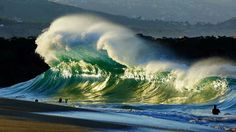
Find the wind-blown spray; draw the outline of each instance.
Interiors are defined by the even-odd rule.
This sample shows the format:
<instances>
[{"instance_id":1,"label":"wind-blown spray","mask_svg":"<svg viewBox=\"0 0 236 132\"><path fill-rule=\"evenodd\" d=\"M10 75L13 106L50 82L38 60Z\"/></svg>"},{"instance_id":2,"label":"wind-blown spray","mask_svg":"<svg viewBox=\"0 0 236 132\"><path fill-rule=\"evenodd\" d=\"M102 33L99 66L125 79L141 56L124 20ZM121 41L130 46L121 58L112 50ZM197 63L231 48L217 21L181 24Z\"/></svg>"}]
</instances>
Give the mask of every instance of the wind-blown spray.
<instances>
[{"instance_id":1,"label":"wind-blown spray","mask_svg":"<svg viewBox=\"0 0 236 132\"><path fill-rule=\"evenodd\" d=\"M94 16L82 15L72 15L66 16L55 20L47 30L37 38L36 43L38 46L36 52L40 54L45 60L49 64L50 64L56 61L60 61L60 56L57 52L64 52L76 50L76 48L85 46L98 49L96 50L105 50L110 58L119 63L126 65L137 65L146 62L154 56L152 52L151 47L146 45L139 39L129 30L121 26L116 25L106 21ZM74 56L72 56L76 59L81 59ZM145 54L145 58L141 56Z\"/></svg>"}]
</instances>

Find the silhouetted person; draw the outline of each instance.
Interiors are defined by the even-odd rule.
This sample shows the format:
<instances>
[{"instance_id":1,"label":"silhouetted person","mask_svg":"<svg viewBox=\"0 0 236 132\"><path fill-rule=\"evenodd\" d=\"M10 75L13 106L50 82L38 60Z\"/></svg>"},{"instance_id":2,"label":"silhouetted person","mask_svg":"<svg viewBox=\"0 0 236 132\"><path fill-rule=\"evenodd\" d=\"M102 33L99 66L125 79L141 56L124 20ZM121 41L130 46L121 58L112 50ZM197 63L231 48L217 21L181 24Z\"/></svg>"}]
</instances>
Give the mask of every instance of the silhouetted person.
<instances>
[{"instance_id":1,"label":"silhouetted person","mask_svg":"<svg viewBox=\"0 0 236 132\"><path fill-rule=\"evenodd\" d=\"M65 103L68 103L68 99L65 99Z\"/></svg>"},{"instance_id":2,"label":"silhouetted person","mask_svg":"<svg viewBox=\"0 0 236 132\"><path fill-rule=\"evenodd\" d=\"M215 104L214 107L212 110L212 114L214 115L218 115L220 112L220 111Z\"/></svg>"},{"instance_id":3,"label":"silhouetted person","mask_svg":"<svg viewBox=\"0 0 236 132\"><path fill-rule=\"evenodd\" d=\"M59 98L58 102L61 103L62 103L62 98Z\"/></svg>"},{"instance_id":4,"label":"silhouetted person","mask_svg":"<svg viewBox=\"0 0 236 132\"><path fill-rule=\"evenodd\" d=\"M38 102L38 99L35 99L35 102Z\"/></svg>"}]
</instances>

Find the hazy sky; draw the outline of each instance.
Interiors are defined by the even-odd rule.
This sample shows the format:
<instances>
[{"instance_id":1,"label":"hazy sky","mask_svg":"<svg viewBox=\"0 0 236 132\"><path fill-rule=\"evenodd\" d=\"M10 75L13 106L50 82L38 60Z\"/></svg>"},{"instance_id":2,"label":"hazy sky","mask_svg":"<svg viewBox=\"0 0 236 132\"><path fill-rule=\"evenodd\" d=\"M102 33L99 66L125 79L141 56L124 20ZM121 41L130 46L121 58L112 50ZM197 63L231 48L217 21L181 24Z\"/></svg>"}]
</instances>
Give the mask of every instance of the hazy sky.
<instances>
[{"instance_id":1,"label":"hazy sky","mask_svg":"<svg viewBox=\"0 0 236 132\"><path fill-rule=\"evenodd\" d=\"M195 23L196 22L208 22L215 23L219 22L224 21L233 17L236 17L236 0L50 0L52 1L56 1L61 3L68 4L92 10L100 11L112 14L117 14L126 16L130 17L134 17L141 16L146 19L157 19L171 21L187 21Z\"/></svg>"}]
</instances>

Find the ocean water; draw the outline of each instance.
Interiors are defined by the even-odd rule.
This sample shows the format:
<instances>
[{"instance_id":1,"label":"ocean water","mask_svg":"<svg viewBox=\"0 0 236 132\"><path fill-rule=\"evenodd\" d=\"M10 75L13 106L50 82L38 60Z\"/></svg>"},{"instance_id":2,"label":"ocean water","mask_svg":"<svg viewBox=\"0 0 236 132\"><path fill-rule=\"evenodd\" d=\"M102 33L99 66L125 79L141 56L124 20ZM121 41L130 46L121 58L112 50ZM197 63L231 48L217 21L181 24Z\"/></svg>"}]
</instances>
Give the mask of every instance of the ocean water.
<instances>
[{"instance_id":1,"label":"ocean water","mask_svg":"<svg viewBox=\"0 0 236 132\"><path fill-rule=\"evenodd\" d=\"M40 54L51 68L47 71L33 79L7 88L0 89L0 97L14 98L18 99L31 100L38 99L45 102L54 103L59 97L68 98L70 103L68 105L106 112L107 114L74 112L44 113L61 116L72 116L75 118L85 118L93 120L103 119L107 121L139 125L144 124L142 130L138 129L135 131L148 131L144 128L155 129L156 125L167 130L208 131L220 131L233 130L236 126L236 103L235 78L236 68L235 64L219 57L190 61L184 59L179 57L166 48L156 43L154 44L138 38L129 30L121 26L113 24L95 16L81 15L64 16L54 21L49 28L42 33L36 40L37 47L36 52ZM215 116L211 114L212 105L217 105L221 111L220 115ZM105 118L94 118L100 116Z\"/></svg>"}]
</instances>

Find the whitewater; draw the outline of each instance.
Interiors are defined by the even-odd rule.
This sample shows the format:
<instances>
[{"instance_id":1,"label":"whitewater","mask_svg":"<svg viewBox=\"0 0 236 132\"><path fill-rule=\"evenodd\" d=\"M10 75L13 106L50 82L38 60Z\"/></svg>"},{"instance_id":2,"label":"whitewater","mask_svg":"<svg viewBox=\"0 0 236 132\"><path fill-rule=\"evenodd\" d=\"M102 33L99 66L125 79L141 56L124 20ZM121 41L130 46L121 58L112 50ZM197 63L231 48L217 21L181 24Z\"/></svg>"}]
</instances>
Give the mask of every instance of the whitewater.
<instances>
[{"instance_id":1,"label":"whitewater","mask_svg":"<svg viewBox=\"0 0 236 132\"><path fill-rule=\"evenodd\" d=\"M202 126L207 127L209 131L213 129L221 131L236 129L236 93L235 88L236 84L236 64L232 61L220 57L208 58L191 62L187 60L180 58L169 49L159 44L141 39L130 30L120 25L114 24L102 18L90 15L69 15L57 19L46 29L38 37L36 41L37 47L36 51L45 61L50 67L50 69L37 77L28 81L20 83L10 87L0 89L0 97L14 98L26 100L33 100L37 98L46 102L55 102L59 97L68 98L71 106L82 107L104 111L126 114L140 118L149 117L154 120L163 119L168 122L174 121L180 124L196 125L196 128L189 128L185 130L201 130ZM218 116L211 115L211 110L214 104L218 105L222 113ZM70 116L72 113L52 113L55 115ZM78 118L81 118L80 113L77 114ZM119 119L116 117L110 117L110 118ZM76 117L76 113L72 114Z\"/></svg>"}]
</instances>

